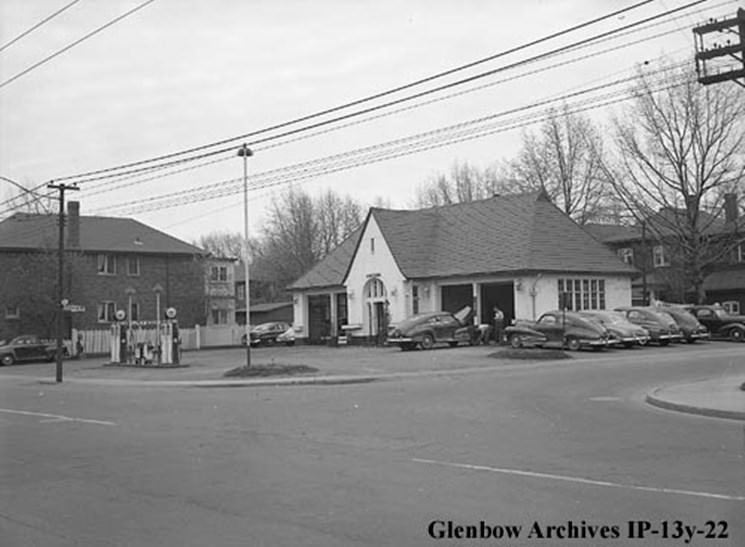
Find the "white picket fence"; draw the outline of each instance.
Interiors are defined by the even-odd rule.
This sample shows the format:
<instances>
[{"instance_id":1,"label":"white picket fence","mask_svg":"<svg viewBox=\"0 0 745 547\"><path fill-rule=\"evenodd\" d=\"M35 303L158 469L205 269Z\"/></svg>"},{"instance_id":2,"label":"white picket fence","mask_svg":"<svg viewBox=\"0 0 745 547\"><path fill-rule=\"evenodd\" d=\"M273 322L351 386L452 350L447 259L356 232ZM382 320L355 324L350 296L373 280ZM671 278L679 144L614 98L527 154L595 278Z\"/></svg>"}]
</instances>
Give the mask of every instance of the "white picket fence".
<instances>
[{"instance_id":1,"label":"white picket fence","mask_svg":"<svg viewBox=\"0 0 745 547\"><path fill-rule=\"evenodd\" d=\"M245 331L245 327L238 325L202 326L197 325L192 328L179 328L179 334L182 349L186 351L212 347L220 347L239 346L243 335ZM88 355L102 355L111 353L111 329L81 330L73 329L72 336L72 355L77 354L77 346L76 342L79 338L82 343L84 353ZM155 328L145 328L135 330L135 342L149 342L155 344Z\"/></svg>"}]
</instances>

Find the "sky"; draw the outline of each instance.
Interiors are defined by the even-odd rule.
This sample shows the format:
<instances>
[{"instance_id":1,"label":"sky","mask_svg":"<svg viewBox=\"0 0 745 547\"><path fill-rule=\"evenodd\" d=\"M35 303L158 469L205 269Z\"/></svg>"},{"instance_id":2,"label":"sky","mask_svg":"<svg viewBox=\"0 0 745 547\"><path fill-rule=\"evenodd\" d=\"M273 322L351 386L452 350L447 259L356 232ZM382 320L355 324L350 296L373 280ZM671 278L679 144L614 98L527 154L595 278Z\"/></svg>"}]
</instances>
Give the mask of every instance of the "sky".
<instances>
[{"instance_id":1,"label":"sky","mask_svg":"<svg viewBox=\"0 0 745 547\"><path fill-rule=\"evenodd\" d=\"M147 160L245 135L401 86L522 45L634 4L640 0L458 0L281 0L156 0L58 56L4 85L8 79L141 4L145 0L82 0L5 49L3 45L67 4L71 0L4 0L0 5L0 175L30 187L96 170ZM637 69L653 71L663 59L693 62L694 44L691 29L711 17L732 17L745 0L710 0L636 32L483 78L372 113L277 140L277 131L224 143L225 152L172 168L130 177L81 182L79 191L66 193L81 202L81 214L129 216L190 242L214 231L243 232L243 161L235 152L246 141L254 153L247 163L249 184L265 186L248 192L250 234L260 234L273 195L292 184L314 195L329 189L368 204L378 201L394 208L412 207L418 187L429 178L449 171L456 161L482 168L515 157L525 131L533 131L543 109L527 107L567 94L633 76ZM396 99L513 63L684 5L692 0L657 0L610 19L385 98ZM514 114L497 118L513 128L486 130L479 138L444 133L425 150L402 147L397 154L387 144L410 136L521 108ZM204 187L199 201L154 209L154 197ZM587 111L603 129L624 110L623 102ZM336 113L340 115L382 104L381 99ZM0 178L0 201L7 199L12 186ZM626 85L604 89L622 98ZM378 146L361 157L360 149ZM301 170L290 166L312 161ZM322 158L347 153L334 161ZM260 144L257 138L276 137Z\"/></svg>"}]
</instances>

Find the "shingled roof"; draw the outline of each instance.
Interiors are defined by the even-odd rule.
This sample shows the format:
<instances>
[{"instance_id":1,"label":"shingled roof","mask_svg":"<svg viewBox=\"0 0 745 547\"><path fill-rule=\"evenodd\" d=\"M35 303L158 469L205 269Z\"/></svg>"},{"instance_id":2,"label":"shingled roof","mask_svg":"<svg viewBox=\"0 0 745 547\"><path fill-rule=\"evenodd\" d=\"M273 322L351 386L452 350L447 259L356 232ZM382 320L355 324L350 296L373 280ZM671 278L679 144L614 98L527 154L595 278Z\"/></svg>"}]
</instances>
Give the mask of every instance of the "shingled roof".
<instances>
[{"instance_id":1,"label":"shingled roof","mask_svg":"<svg viewBox=\"0 0 745 547\"><path fill-rule=\"evenodd\" d=\"M402 273L409 279L529 272L562 272L600 274L635 274L636 270L623 262L610 250L575 223L561 211L541 192L499 196L484 200L418 210L395 210L371 208L366 223L372 218L377 222ZM344 250L330 255L289 288L299 289L342 284L359 243L360 233L343 243Z\"/></svg>"},{"instance_id":2,"label":"shingled roof","mask_svg":"<svg viewBox=\"0 0 745 547\"><path fill-rule=\"evenodd\" d=\"M208 254L203 250L133 219L127 218L88 216L80 216L80 242L76 249L93 252L125 252L143 254ZM57 215L49 215L18 213L0 222L0 249L13 250L55 249L57 245L58 231Z\"/></svg>"}]
</instances>

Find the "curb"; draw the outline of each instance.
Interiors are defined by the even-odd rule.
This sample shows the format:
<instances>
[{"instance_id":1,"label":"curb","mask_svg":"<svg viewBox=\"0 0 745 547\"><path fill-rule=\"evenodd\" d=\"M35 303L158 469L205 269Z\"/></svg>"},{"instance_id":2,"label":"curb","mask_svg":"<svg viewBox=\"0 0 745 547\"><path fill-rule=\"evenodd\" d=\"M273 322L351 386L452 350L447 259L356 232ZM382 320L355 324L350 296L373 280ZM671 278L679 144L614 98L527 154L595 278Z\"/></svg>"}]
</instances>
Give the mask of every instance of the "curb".
<instances>
[{"instance_id":1,"label":"curb","mask_svg":"<svg viewBox=\"0 0 745 547\"><path fill-rule=\"evenodd\" d=\"M665 388L661 387L646 395L645 400L650 405L667 410L669 410L708 417L722 418L736 420L745 421L745 412L730 410L702 407L681 403L679 403L657 397L656 394Z\"/></svg>"}]
</instances>

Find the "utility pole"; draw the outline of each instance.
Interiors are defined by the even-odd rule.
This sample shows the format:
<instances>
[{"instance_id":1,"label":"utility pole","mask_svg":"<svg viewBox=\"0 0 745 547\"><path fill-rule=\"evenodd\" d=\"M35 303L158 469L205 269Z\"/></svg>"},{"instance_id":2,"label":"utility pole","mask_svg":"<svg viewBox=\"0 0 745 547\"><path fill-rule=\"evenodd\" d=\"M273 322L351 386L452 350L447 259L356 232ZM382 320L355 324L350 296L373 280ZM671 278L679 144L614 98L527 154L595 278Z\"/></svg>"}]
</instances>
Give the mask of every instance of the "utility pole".
<instances>
[{"instance_id":1,"label":"utility pole","mask_svg":"<svg viewBox=\"0 0 745 547\"><path fill-rule=\"evenodd\" d=\"M80 190L76 185L55 184L51 181L47 186L47 188L59 190L59 209L58 222L59 230L58 253L58 265L57 304L58 308L57 321L56 344L56 383L62 382L63 331L64 327L64 310L65 306L64 299L64 257L65 253L64 242L64 233L65 217L64 208L65 204L64 199L65 190Z\"/></svg>"},{"instance_id":2,"label":"utility pole","mask_svg":"<svg viewBox=\"0 0 745 547\"><path fill-rule=\"evenodd\" d=\"M745 88L745 9L739 8L736 17L720 20L710 19L707 23L694 28L696 52L696 68L698 75L698 80L701 84L706 85L728 81L732 81ZM715 41L709 39L714 32ZM739 44L734 38L739 36Z\"/></svg>"}]
</instances>

